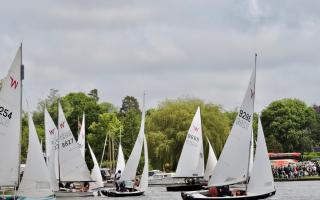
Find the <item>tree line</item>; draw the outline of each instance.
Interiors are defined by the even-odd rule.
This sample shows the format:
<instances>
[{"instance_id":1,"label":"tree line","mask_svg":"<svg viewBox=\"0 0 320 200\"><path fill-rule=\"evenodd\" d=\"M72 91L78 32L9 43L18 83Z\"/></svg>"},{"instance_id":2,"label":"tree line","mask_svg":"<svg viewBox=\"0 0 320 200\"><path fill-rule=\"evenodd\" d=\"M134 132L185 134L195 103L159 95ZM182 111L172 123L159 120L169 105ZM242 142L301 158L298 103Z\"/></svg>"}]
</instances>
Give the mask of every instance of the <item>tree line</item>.
<instances>
[{"instance_id":1,"label":"tree line","mask_svg":"<svg viewBox=\"0 0 320 200\"><path fill-rule=\"evenodd\" d=\"M100 102L97 89L92 90L87 94L80 92L73 92L61 97L56 89L51 89L49 95L44 99L39 100L37 108L33 113L33 117L40 140L45 141L44 134L44 108L46 107L56 123L58 116L58 100L60 101L71 129L76 139L77 139L83 112L86 116L86 138L95 153L98 160L100 162L106 137L106 152L102 162L103 167L115 168L118 145L121 140L125 158L128 159L139 131L141 118L141 109L138 101L135 97L127 96L123 98L120 109L108 102ZM172 100L165 100L159 103L157 107L148 109L146 113L145 133L147 138L149 155L149 164L151 169L158 169L168 171L175 171L185 138L198 105L201 109L201 113L205 158L207 158L208 146L207 138L211 143L218 158L228 136L238 111L227 111L217 104L205 102L195 98L179 98ZM320 105L309 106L299 99L282 99L270 103L260 114L269 152L310 152L313 146L320 146ZM22 120L22 149L21 159L24 163L26 159L28 140L28 131L27 116L25 112ZM254 113L254 135L257 131L257 114ZM89 166L92 167L92 161L86 149L86 160Z\"/></svg>"}]
</instances>

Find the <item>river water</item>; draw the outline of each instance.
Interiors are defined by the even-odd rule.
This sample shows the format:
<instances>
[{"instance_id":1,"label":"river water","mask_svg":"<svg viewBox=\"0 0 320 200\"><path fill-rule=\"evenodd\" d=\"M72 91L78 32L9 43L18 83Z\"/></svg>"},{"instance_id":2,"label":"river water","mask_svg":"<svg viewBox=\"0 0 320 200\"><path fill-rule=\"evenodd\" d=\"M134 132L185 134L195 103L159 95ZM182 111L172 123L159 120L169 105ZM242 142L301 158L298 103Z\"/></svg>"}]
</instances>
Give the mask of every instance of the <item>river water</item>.
<instances>
[{"instance_id":1,"label":"river water","mask_svg":"<svg viewBox=\"0 0 320 200\"><path fill-rule=\"evenodd\" d=\"M294 181L292 182L276 182L275 184L277 192L275 196L269 198L269 200L320 200L320 181ZM111 198L109 197L101 197L79 198L84 200L94 200L105 199L116 200L114 199L121 200L131 200L135 199L144 200L181 200L180 192L167 192L165 187L149 187L149 189L144 196L134 197ZM71 198L73 200L76 198Z\"/></svg>"}]
</instances>

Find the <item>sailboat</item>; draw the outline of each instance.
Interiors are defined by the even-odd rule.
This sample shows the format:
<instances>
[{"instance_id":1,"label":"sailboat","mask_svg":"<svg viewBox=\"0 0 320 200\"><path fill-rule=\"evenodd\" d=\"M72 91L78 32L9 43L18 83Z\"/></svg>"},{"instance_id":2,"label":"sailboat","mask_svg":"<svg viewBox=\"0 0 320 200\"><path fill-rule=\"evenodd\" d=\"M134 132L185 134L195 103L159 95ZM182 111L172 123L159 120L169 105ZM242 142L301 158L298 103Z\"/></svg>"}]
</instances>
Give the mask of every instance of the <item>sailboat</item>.
<instances>
[{"instance_id":1,"label":"sailboat","mask_svg":"<svg viewBox=\"0 0 320 200\"><path fill-rule=\"evenodd\" d=\"M18 50L13 61L6 77L0 80L0 148L0 158L1 162L0 167L0 185L2 192L2 196L8 197L11 195L6 196L7 189L14 188L14 192L19 185L20 169L21 129L21 121L22 105L21 101L22 95L22 82L23 78L22 69L23 68L22 61L22 44Z\"/></svg>"},{"instance_id":2,"label":"sailboat","mask_svg":"<svg viewBox=\"0 0 320 200\"><path fill-rule=\"evenodd\" d=\"M198 190L202 189L203 183L199 183L199 178L204 176L204 164L203 147L202 132L200 111L200 107L198 107L193 119L190 127L188 131L180 157L178 163L175 176L176 178L180 177L185 178L185 184L180 184L168 186L166 187L167 191L185 191Z\"/></svg>"},{"instance_id":3,"label":"sailboat","mask_svg":"<svg viewBox=\"0 0 320 200\"><path fill-rule=\"evenodd\" d=\"M80 148L82 156L85 158L85 115L83 112L82 122L80 130L78 137L78 141L76 142L82 147Z\"/></svg>"},{"instance_id":4,"label":"sailboat","mask_svg":"<svg viewBox=\"0 0 320 200\"><path fill-rule=\"evenodd\" d=\"M45 162L41 147L39 141L36 131L35 126L32 119L32 116L29 112L28 116L29 132L29 138L27 158L26 165L23 177L19 186L18 192L17 194L19 199L27 198L40 199L54 199L54 194L51 185L49 172Z\"/></svg>"},{"instance_id":5,"label":"sailboat","mask_svg":"<svg viewBox=\"0 0 320 200\"><path fill-rule=\"evenodd\" d=\"M138 187L134 188L131 186L125 188L129 189L125 191L116 191L115 189L107 190L100 190L103 195L116 197L131 196L139 196L143 194L148 188L148 151L147 144L144 132L145 120L145 108L144 104L145 100L144 101L145 97L144 96L143 101L142 117L141 121L140 130L135 143L132 151L125 167L120 178L120 181L124 183L133 183L130 181L135 180L137 170L141 155L142 151L142 147L144 147L144 165L143 172L141 178L140 183Z\"/></svg>"},{"instance_id":6,"label":"sailboat","mask_svg":"<svg viewBox=\"0 0 320 200\"><path fill-rule=\"evenodd\" d=\"M208 186L212 188L235 184L245 182L246 184L245 191L240 192L240 195L234 196L225 194L221 197L213 197L208 190L198 192L182 193L181 195L183 199L257 199L266 198L275 194L275 190L273 186L273 177L271 172L271 168L263 133L260 128L257 145L255 159L252 166L252 172L250 173L251 148L252 140L252 127L254 107L256 71L256 54L255 57L255 67L252 73L250 81L243 101L228 138L220 156L212 176L209 181ZM254 181L260 184L258 188L254 186Z\"/></svg>"},{"instance_id":7,"label":"sailboat","mask_svg":"<svg viewBox=\"0 0 320 200\"><path fill-rule=\"evenodd\" d=\"M59 182L90 182L92 181L89 170L83 157L80 150L80 145L76 142L74 137L64 115L60 102L58 104L58 131L59 137L58 135L59 141L58 150ZM79 197L80 196L93 196L93 192L83 192L71 191L67 190L62 192L60 187L60 191L56 192L57 197L75 196Z\"/></svg>"}]
</instances>

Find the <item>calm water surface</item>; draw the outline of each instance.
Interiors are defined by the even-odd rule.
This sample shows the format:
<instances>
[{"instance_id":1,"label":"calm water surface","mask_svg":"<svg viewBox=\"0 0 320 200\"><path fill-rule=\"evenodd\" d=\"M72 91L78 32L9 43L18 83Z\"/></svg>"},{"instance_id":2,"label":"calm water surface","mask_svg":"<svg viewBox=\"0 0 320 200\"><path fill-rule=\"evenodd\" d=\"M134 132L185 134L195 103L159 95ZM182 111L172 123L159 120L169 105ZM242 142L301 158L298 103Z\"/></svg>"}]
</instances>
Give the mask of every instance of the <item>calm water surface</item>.
<instances>
[{"instance_id":1,"label":"calm water surface","mask_svg":"<svg viewBox=\"0 0 320 200\"><path fill-rule=\"evenodd\" d=\"M302 181L298 182L275 182L277 192L274 197L269 198L269 200L320 200L320 181ZM148 192L143 196L137 197L115 198L105 197L79 198L84 200L96 200L103 199L116 200L114 199L121 200L131 200L135 199L144 200L181 200L180 192L167 192L165 187L150 187ZM73 200L76 198L71 198Z\"/></svg>"}]
</instances>

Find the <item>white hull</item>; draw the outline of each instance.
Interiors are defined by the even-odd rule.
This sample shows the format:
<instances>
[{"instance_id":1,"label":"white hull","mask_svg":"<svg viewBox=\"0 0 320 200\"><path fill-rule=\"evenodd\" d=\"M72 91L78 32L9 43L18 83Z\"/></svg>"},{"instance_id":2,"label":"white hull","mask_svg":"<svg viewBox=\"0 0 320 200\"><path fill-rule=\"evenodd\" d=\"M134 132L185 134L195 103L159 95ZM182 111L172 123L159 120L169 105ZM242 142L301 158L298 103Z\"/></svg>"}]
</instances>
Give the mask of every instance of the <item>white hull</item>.
<instances>
[{"instance_id":1,"label":"white hull","mask_svg":"<svg viewBox=\"0 0 320 200\"><path fill-rule=\"evenodd\" d=\"M55 194L57 198L60 197L93 197L94 195L94 193L92 192L73 192L69 191L71 192L67 191L56 191Z\"/></svg>"}]
</instances>

